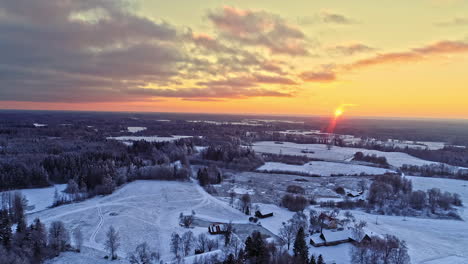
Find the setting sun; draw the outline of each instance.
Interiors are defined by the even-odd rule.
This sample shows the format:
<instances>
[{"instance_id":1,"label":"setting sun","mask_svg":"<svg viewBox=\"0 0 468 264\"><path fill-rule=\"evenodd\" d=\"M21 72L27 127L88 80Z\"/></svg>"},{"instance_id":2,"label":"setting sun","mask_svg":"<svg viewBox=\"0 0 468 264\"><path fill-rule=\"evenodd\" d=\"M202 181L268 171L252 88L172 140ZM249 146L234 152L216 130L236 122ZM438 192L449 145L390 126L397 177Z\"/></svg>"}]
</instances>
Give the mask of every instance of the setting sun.
<instances>
[{"instance_id":1,"label":"setting sun","mask_svg":"<svg viewBox=\"0 0 468 264\"><path fill-rule=\"evenodd\" d=\"M342 108L339 108L335 110L335 117L338 117L342 115L344 111L343 110Z\"/></svg>"}]
</instances>

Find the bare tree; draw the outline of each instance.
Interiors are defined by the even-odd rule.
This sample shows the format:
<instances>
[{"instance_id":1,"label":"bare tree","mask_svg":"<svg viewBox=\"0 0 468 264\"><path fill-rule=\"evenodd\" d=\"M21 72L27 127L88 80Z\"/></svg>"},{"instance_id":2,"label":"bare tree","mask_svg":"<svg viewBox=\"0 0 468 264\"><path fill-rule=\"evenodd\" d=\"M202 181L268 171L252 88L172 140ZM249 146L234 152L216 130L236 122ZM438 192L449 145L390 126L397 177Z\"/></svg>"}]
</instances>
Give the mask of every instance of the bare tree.
<instances>
[{"instance_id":1,"label":"bare tree","mask_svg":"<svg viewBox=\"0 0 468 264\"><path fill-rule=\"evenodd\" d=\"M151 251L151 250L146 242L141 244L140 244L136 247L135 251L129 254L129 260L131 264L150 264L160 259L160 254L157 252Z\"/></svg>"},{"instance_id":2,"label":"bare tree","mask_svg":"<svg viewBox=\"0 0 468 264\"><path fill-rule=\"evenodd\" d=\"M206 244L208 251L212 251L212 250L217 248L218 246L218 242L216 240L212 239L208 239L207 242L207 246Z\"/></svg>"},{"instance_id":3,"label":"bare tree","mask_svg":"<svg viewBox=\"0 0 468 264\"><path fill-rule=\"evenodd\" d=\"M57 254L66 250L66 249L69 244L69 234L64 225L62 221L56 221L51 223L51 225L49 229L49 239L48 237L50 247L54 250L56 254Z\"/></svg>"},{"instance_id":4,"label":"bare tree","mask_svg":"<svg viewBox=\"0 0 468 264\"><path fill-rule=\"evenodd\" d=\"M110 226L108 231L106 234L107 240L106 238L105 245L106 249L109 250L110 256L110 257L112 260L117 259L117 257L116 252L120 245L120 241L119 233L115 230L113 226Z\"/></svg>"},{"instance_id":5,"label":"bare tree","mask_svg":"<svg viewBox=\"0 0 468 264\"><path fill-rule=\"evenodd\" d=\"M249 194L248 193L243 195L242 195L240 200L241 202L241 206L242 212L246 213L244 214L249 214L251 203L251 198Z\"/></svg>"},{"instance_id":6,"label":"bare tree","mask_svg":"<svg viewBox=\"0 0 468 264\"><path fill-rule=\"evenodd\" d=\"M184 256L188 256L190 253L192 249L194 242L194 236L192 232L190 231L183 233L181 240L182 240L182 244Z\"/></svg>"},{"instance_id":7,"label":"bare tree","mask_svg":"<svg viewBox=\"0 0 468 264\"><path fill-rule=\"evenodd\" d=\"M206 251L207 247L208 239L206 235L207 234L202 233L198 235L196 243L197 243L197 250L201 253Z\"/></svg>"},{"instance_id":8,"label":"bare tree","mask_svg":"<svg viewBox=\"0 0 468 264\"><path fill-rule=\"evenodd\" d=\"M293 227L292 223L288 222L289 223L284 223L283 221L283 225L280 230L279 233L280 236L287 245L288 251L290 248L290 246L296 234L295 229L295 227Z\"/></svg>"},{"instance_id":9,"label":"bare tree","mask_svg":"<svg viewBox=\"0 0 468 264\"><path fill-rule=\"evenodd\" d=\"M83 241L83 235L81 231L80 227L74 228L73 235L75 246L78 252L80 252L82 247Z\"/></svg>"},{"instance_id":10,"label":"bare tree","mask_svg":"<svg viewBox=\"0 0 468 264\"><path fill-rule=\"evenodd\" d=\"M171 237L171 241L170 248L171 246L171 251L176 257L177 259L180 255L180 251L182 247L182 240L178 233L173 232Z\"/></svg>"}]
</instances>

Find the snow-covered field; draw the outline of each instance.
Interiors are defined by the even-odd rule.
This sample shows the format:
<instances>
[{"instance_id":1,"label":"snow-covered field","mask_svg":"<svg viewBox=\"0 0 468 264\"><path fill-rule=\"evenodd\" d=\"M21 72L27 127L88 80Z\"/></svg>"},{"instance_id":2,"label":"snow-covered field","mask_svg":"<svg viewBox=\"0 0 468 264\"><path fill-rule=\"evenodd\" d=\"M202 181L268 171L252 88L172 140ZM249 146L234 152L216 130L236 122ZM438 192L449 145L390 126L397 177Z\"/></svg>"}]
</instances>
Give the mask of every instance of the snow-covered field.
<instances>
[{"instance_id":1,"label":"snow-covered field","mask_svg":"<svg viewBox=\"0 0 468 264\"><path fill-rule=\"evenodd\" d=\"M354 148L333 146L329 151L326 145L322 144L298 144L289 142L285 142L282 144L276 144L272 141L262 141L253 143L253 148L256 152L291 155L298 155L302 156L305 155L309 157L331 161L344 161L352 159L355 153L359 151L369 155L385 156L389 164L398 167L408 164L420 166L428 164L434 164L434 162L423 160L401 152L383 152L374 150L370 150L358 148ZM302 153L302 150L306 150L313 153Z\"/></svg>"},{"instance_id":2,"label":"snow-covered field","mask_svg":"<svg viewBox=\"0 0 468 264\"><path fill-rule=\"evenodd\" d=\"M38 217L47 224L53 221L59 220L64 222L70 231L79 226L85 239L84 246L101 251L101 257L105 256L104 249L105 234L111 225L115 227L120 234L122 244L118 254L125 257L127 253L133 251L139 243L146 242L153 248L159 250L165 260L170 260L173 256L170 252L169 243L172 232L177 232L181 234L188 230L179 226L178 219L180 213L194 210L199 218L206 216L209 220L242 222L247 223L247 217L237 210L209 195L199 185L189 182L145 181L135 181L124 186L109 196L93 198L80 203L71 204L41 211L33 214L28 217L29 222ZM206 228L196 227L190 230L196 235L203 232L207 232ZM64 263L60 259L55 263Z\"/></svg>"},{"instance_id":3,"label":"snow-covered field","mask_svg":"<svg viewBox=\"0 0 468 264\"><path fill-rule=\"evenodd\" d=\"M148 128L144 127L128 127L127 130L132 133L135 133L146 130Z\"/></svg>"},{"instance_id":4,"label":"snow-covered field","mask_svg":"<svg viewBox=\"0 0 468 264\"><path fill-rule=\"evenodd\" d=\"M415 218L407 217L406 221L400 216L378 216L365 213L361 211L352 211L356 218L367 221L369 230L381 234L393 234L407 242L412 263L437 264L447 263L454 264L468 263L468 222L468 212L467 208L468 202L468 182L460 180L418 177L407 177L412 180L414 189L426 190L432 188L439 188L443 191L455 192L460 194L465 207L460 209L459 212L464 221Z\"/></svg>"},{"instance_id":5,"label":"snow-covered field","mask_svg":"<svg viewBox=\"0 0 468 264\"><path fill-rule=\"evenodd\" d=\"M184 138L191 138L191 136L172 135L174 136L169 137L151 136L128 136L110 137L106 138L108 139L112 139L120 141L129 142L143 140L150 142L164 142L175 141Z\"/></svg>"},{"instance_id":6,"label":"snow-covered field","mask_svg":"<svg viewBox=\"0 0 468 264\"><path fill-rule=\"evenodd\" d=\"M49 187L45 188L25 189L21 189L15 190L20 192L28 201L27 206L26 213L31 213L43 210L47 208L52 205L54 198L55 188L60 193L66 188L66 184L62 184Z\"/></svg>"},{"instance_id":7,"label":"snow-covered field","mask_svg":"<svg viewBox=\"0 0 468 264\"><path fill-rule=\"evenodd\" d=\"M391 170L386 169L367 166L351 164L332 162L313 161L307 163L303 165L293 165L277 162L267 162L263 165L257 169L257 171L272 172L297 172L312 175L328 176L335 175L355 175L359 174L374 175L379 175L383 174L387 172L391 172Z\"/></svg>"}]
</instances>

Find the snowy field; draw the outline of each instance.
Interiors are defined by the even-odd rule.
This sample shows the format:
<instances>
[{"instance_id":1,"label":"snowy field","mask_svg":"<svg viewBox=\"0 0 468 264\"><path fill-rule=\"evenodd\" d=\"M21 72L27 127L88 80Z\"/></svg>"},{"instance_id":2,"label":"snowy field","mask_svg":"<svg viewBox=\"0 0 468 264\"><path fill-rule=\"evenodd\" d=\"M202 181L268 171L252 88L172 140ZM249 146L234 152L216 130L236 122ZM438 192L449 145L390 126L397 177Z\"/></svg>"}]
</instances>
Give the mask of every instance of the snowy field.
<instances>
[{"instance_id":1,"label":"snowy field","mask_svg":"<svg viewBox=\"0 0 468 264\"><path fill-rule=\"evenodd\" d=\"M105 233L112 224L120 233L121 241L125 241L119 250L118 255L126 257L127 253L133 251L138 244L146 241L151 247L157 249L165 260L170 260L173 256L170 252L169 243L172 232L184 233L188 230L179 226L178 219L180 213L194 210L199 218L206 216L209 220L220 221L248 222L247 217L235 209L209 195L199 186L190 182L142 181L137 181L125 185L109 196L93 198L80 203L66 205L38 212L28 216L29 222L38 217L47 224L53 221L59 220L64 222L69 230L80 227L85 239L84 246L101 252L101 258L108 253L103 253L104 249ZM207 232L207 228L195 227L190 230L196 235L203 232ZM69 258L71 254L65 254L63 258ZM60 259L55 263L64 263Z\"/></svg>"},{"instance_id":2,"label":"snowy field","mask_svg":"<svg viewBox=\"0 0 468 264\"><path fill-rule=\"evenodd\" d=\"M413 188L416 190L426 190L434 187L439 188L443 191L456 192L460 194L465 206L459 210L460 214L465 221L428 219L407 217L405 221L402 216L388 216L368 214L362 211L357 210L351 211L357 219L366 221L368 225L367 230L372 233L381 234L392 234L406 241L409 249L409 254L411 258L411 263L418 264L468 264L468 225L466 221L468 218L468 181L435 178L415 177L407 177L413 181ZM350 264L350 258L349 252L351 248L351 244L343 244L338 246L326 247L314 247L310 246L309 253L317 255L322 254L327 262L341 264ZM274 212L274 217L261 220L262 226L277 234L282 222L286 221L292 217L293 213L283 208L269 204L258 204L264 213ZM321 210L319 207L314 209Z\"/></svg>"},{"instance_id":3,"label":"snowy field","mask_svg":"<svg viewBox=\"0 0 468 264\"><path fill-rule=\"evenodd\" d=\"M289 142L285 142L282 144L276 144L272 141L263 141L253 143L253 148L256 152L291 155L298 155L302 156L305 155L312 158L321 159L329 161L347 161L351 160L356 152L363 152L364 154L371 155L384 156L390 165L398 167L408 164L420 166L430 164L434 164L435 162L428 161L417 158L405 153L397 152L383 152L374 150L370 150L358 148L354 148L333 146L329 151L326 145L322 144L298 144ZM301 150L307 150L315 153L302 153Z\"/></svg>"},{"instance_id":4,"label":"snowy field","mask_svg":"<svg viewBox=\"0 0 468 264\"><path fill-rule=\"evenodd\" d=\"M351 164L331 162L313 161L307 163L303 165L293 165L277 162L267 162L263 165L257 169L257 171L268 172L295 172L307 174L312 175L329 176L334 175L355 175L359 174L372 175L381 175L387 172L393 172L390 170L386 169L367 166Z\"/></svg>"},{"instance_id":5,"label":"snowy field","mask_svg":"<svg viewBox=\"0 0 468 264\"><path fill-rule=\"evenodd\" d=\"M53 204L55 189L60 193L66 188L66 184L57 185L45 188L21 189L15 190L20 192L28 201L27 206L26 213L31 213L40 211L46 209Z\"/></svg>"},{"instance_id":6,"label":"snowy field","mask_svg":"<svg viewBox=\"0 0 468 264\"><path fill-rule=\"evenodd\" d=\"M106 138L120 141L129 142L135 141L144 140L148 142L166 142L175 141L184 138L190 138L193 136L190 136L172 135L174 136L169 137L151 136L128 136L110 137Z\"/></svg>"},{"instance_id":7,"label":"snowy field","mask_svg":"<svg viewBox=\"0 0 468 264\"><path fill-rule=\"evenodd\" d=\"M419 190L426 190L432 188L440 188L442 191L455 192L460 194L464 204L464 208L458 210L464 221L450 220L443 220L416 218L407 217L405 221L402 216L392 216L372 215L359 211L353 211L353 213L358 219L367 221L369 230L381 234L393 234L407 242L412 263L421 264L455 264L468 263L468 225L466 221L468 220L468 182L460 180L418 177L406 177L412 180L414 189Z\"/></svg>"},{"instance_id":8,"label":"snowy field","mask_svg":"<svg viewBox=\"0 0 468 264\"><path fill-rule=\"evenodd\" d=\"M146 130L148 128L144 127L128 127L127 130L132 133L135 133Z\"/></svg>"}]
</instances>

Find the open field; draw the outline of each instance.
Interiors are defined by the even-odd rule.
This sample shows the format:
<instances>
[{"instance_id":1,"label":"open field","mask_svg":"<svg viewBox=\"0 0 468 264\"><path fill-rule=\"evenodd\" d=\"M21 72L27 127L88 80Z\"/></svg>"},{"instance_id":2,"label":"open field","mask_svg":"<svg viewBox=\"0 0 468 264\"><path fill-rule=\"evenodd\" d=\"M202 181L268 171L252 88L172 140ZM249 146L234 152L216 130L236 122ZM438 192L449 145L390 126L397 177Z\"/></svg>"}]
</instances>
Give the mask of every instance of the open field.
<instances>
[{"instance_id":1,"label":"open field","mask_svg":"<svg viewBox=\"0 0 468 264\"><path fill-rule=\"evenodd\" d=\"M336 175L357 175L361 174L370 175L379 175L384 174L388 172L393 172L393 171L386 169L374 167L352 164L341 163L333 162L313 161L307 163L303 165L294 165L286 164L278 162L267 162L263 165L257 169L257 171L274 172L286 172L299 173L309 175L329 176Z\"/></svg>"},{"instance_id":2,"label":"open field","mask_svg":"<svg viewBox=\"0 0 468 264\"><path fill-rule=\"evenodd\" d=\"M283 142L283 144L277 144L272 141L263 141L253 143L253 148L256 152L277 154L306 156L311 158L320 159L327 161L350 161L356 152L361 152L368 155L385 156L389 164L396 167L401 167L405 164L415 165L420 166L430 164L434 164L434 162L423 160L401 152L386 152L356 148L342 147L334 146L328 151L326 144L299 144L288 142ZM302 150L306 150L310 153L303 153Z\"/></svg>"},{"instance_id":3,"label":"open field","mask_svg":"<svg viewBox=\"0 0 468 264\"><path fill-rule=\"evenodd\" d=\"M56 220L63 221L69 230L80 227L85 239L84 246L100 251L104 250L105 233L111 225L117 229L121 237L122 245L118 252L120 256L126 256L128 252L133 251L139 243L146 242L153 248L157 249L165 260L170 260L173 256L170 252L169 243L172 232L182 233L188 230L179 226L178 219L180 213L194 210L199 218L220 221L234 221L247 223L247 217L224 203L208 195L198 185L188 182L136 181L126 185L109 196L95 198L78 203L57 207L32 214L28 217L30 222L37 216L47 224ZM190 229L196 235L208 231L203 226ZM102 258L106 253L102 252Z\"/></svg>"}]
</instances>

